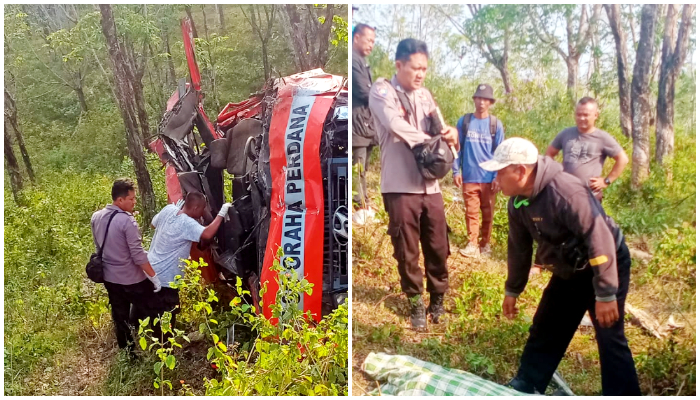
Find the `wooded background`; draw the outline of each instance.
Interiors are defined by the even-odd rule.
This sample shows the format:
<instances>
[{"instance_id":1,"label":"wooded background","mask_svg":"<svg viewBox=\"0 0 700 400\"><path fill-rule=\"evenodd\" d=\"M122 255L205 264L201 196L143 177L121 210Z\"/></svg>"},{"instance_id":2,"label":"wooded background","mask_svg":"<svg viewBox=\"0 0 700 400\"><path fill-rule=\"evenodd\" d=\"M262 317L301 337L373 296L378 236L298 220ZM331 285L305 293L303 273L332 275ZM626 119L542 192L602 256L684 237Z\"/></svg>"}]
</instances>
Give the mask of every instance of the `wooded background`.
<instances>
[{"instance_id":1,"label":"wooded background","mask_svg":"<svg viewBox=\"0 0 700 400\"><path fill-rule=\"evenodd\" d=\"M696 69L693 57L695 50L695 5L453 5L447 6L429 5L397 6L361 7L356 13L356 22L365 22L377 27L377 45L371 59L375 65L375 76L391 76L393 72L393 53L399 40L410 36L427 42L431 55L428 87L432 79L437 92L447 82L479 78L499 87L499 99L520 111L532 107L533 97L529 90L541 90L553 95L560 92L559 83L565 82L566 95L572 105L583 95L595 97L605 106L617 101L621 133L633 140L632 163L632 185L637 188L648 178L651 161L663 166L674 153L674 117L676 89L683 94L682 110L689 118L680 123L685 127L695 126L695 83ZM442 95L444 107L463 109L468 96L459 97ZM679 79L689 84L677 85ZM653 152L650 143L655 137Z\"/></svg>"},{"instance_id":2,"label":"wooded background","mask_svg":"<svg viewBox=\"0 0 700 400\"><path fill-rule=\"evenodd\" d=\"M5 164L14 194L22 188L26 179L35 181L35 170L45 168L108 169L118 164L127 153L134 163L143 211L152 217L155 206L152 183L147 171L144 150L165 110L167 100L176 88L178 79L188 76L179 20L188 16L193 22L197 60L202 76L205 110L212 121L226 103L241 101L260 89L267 79L321 67L331 73L347 75L347 5L87 5L5 5L5 23ZM15 148L21 153L22 163L18 161Z\"/></svg>"}]
</instances>

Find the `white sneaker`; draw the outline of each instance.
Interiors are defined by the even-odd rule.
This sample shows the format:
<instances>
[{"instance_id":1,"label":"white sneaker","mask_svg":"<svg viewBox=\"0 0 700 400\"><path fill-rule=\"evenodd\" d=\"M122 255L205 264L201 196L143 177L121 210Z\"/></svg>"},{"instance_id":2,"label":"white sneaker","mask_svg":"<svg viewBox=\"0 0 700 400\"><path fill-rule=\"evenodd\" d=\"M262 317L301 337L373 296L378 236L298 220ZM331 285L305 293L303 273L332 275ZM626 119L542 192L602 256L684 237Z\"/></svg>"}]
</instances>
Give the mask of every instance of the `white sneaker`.
<instances>
[{"instance_id":1,"label":"white sneaker","mask_svg":"<svg viewBox=\"0 0 700 400\"><path fill-rule=\"evenodd\" d=\"M470 243L464 248L459 250L459 252L462 256L466 257L477 258L480 256L480 250L478 246L472 243Z\"/></svg>"},{"instance_id":2,"label":"white sneaker","mask_svg":"<svg viewBox=\"0 0 700 400\"><path fill-rule=\"evenodd\" d=\"M488 244L480 248L480 254L481 256L485 256L487 257L491 255L491 249L490 244Z\"/></svg>"}]
</instances>

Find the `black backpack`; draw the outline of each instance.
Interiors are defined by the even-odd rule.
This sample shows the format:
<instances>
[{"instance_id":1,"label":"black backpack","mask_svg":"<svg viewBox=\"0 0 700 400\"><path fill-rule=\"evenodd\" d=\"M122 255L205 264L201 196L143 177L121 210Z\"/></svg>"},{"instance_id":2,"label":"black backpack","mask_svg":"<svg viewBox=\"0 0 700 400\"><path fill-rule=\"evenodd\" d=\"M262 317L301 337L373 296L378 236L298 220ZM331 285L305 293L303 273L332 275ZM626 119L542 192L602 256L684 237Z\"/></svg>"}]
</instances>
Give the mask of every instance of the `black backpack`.
<instances>
[{"instance_id":1,"label":"black backpack","mask_svg":"<svg viewBox=\"0 0 700 400\"><path fill-rule=\"evenodd\" d=\"M454 160L454 156L449 146L440 133L442 129L441 122L437 120L437 116L431 115L430 119L431 125L428 133L433 137L429 140L410 148L414 155L418 169L423 177L427 180L441 179L451 170ZM397 95L405 111L405 118L410 124L410 117L412 110L408 97L405 93L397 91Z\"/></svg>"},{"instance_id":2,"label":"black backpack","mask_svg":"<svg viewBox=\"0 0 700 400\"><path fill-rule=\"evenodd\" d=\"M463 160L464 142L466 139L468 128L473 116L473 113L465 114L462 120L462 130L461 128L463 138L460 142L460 151L459 156L460 160ZM489 117L490 132L492 140L492 154L494 154L497 146L496 143L496 136L498 120L495 116L490 114Z\"/></svg>"},{"instance_id":3,"label":"black backpack","mask_svg":"<svg viewBox=\"0 0 700 400\"><path fill-rule=\"evenodd\" d=\"M120 211L114 211L110 217L106 228L102 243L102 246L97 246L97 252L92 254L89 261L86 266L86 273L89 279L96 283L104 283L104 276L102 254L110 224L111 224L112 220L117 213L120 213Z\"/></svg>"}]
</instances>

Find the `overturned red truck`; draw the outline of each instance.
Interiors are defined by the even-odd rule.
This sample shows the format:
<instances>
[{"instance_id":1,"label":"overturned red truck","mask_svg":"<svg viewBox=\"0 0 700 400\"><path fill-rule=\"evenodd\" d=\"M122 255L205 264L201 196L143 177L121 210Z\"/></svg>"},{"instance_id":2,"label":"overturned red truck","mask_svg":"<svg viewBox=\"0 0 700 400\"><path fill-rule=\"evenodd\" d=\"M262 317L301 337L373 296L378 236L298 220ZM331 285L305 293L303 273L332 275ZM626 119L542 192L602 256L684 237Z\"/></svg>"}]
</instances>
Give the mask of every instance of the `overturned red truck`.
<instances>
[{"instance_id":1,"label":"overturned red truck","mask_svg":"<svg viewBox=\"0 0 700 400\"><path fill-rule=\"evenodd\" d=\"M177 90L172 96L159 126L158 136L149 146L164 162L168 202L174 202L193 190L206 194L209 208L204 222L208 223L224 202L233 204L212 245L203 251L193 246L192 259L203 257L210 265L202 274L209 281L220 280L232 286L239 276L251 291L253 304L268 317L278 289L274 272L270 270L279 248L284 252L281 264L296 271L314 285L313 293L300 299L300 306L317 320L343 302L347 296L348 278L347 250L348 240L348 113L347 79L317 69L268 81L261 91L238 103L229 103L212 123L204 113L199 71L195 59L190 20L183 20L182 29L191 82L181 81ZM267 291L263 299L257 298L261 283L267 283ZM224 184L225 170L231 185Z\"/></svg>"}]
</instances>

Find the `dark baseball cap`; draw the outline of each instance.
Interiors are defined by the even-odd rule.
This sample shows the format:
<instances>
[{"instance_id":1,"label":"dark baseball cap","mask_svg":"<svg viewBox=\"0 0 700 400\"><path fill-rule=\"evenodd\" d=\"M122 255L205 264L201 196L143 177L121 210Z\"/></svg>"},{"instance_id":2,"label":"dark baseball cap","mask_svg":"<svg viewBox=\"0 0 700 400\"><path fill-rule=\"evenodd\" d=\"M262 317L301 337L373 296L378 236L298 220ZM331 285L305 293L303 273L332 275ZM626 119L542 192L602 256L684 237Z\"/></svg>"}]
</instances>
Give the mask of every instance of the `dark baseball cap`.
<instances>
[{"instance_id":1,"label":"dark baseball cap","mask_svg":"<svg viewBox=\"0 0 700 400\"><path fill-rule=\"evenodd\" d=\"M479 97L491 100L495 103L496 100L493 95L493 89L490 85L486 84L479 84L476 91L472 97Z\"/></svg>"}]
</instances>

